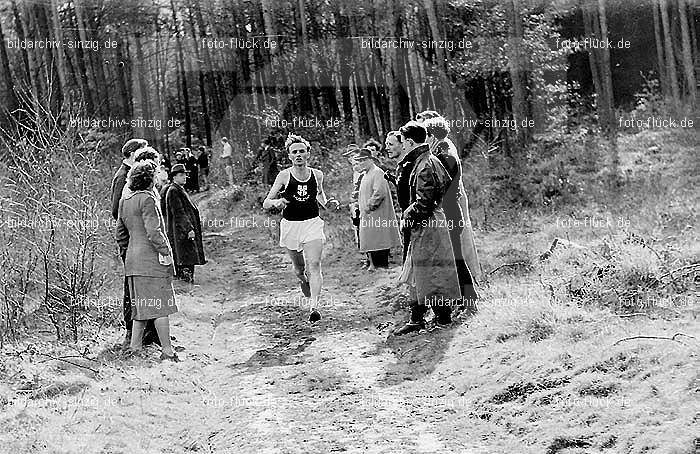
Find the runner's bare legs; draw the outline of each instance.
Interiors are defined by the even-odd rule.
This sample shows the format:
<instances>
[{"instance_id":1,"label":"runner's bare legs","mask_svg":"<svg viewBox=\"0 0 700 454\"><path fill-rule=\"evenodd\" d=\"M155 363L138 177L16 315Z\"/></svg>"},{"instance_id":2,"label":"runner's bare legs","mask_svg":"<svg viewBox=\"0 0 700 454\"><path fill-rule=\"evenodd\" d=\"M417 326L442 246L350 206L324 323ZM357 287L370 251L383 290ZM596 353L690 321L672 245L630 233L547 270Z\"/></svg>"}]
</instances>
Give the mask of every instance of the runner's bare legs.
<instances>
[{"instance_id":1,"label":"runner's bare legs","mask_svg":"<svg viewBox=\"0 0 700 454\"><path fill-rule=\"evenodd\" d=\"M319 305L320 295L323 281L321 267L323 243L320 239L303 244L303 252L292 250L288 250L288 254L292 262L295 274L301 282L308 282L310 286L311 295L309 303L311 310L317 309Z\"/></svg>"},{"instance_id":2,"label":"runner's bare legs","mask_svg":"<svg viewBox=\"0 0 700 454\"><path fill-rule=\"evenodd\" d=\"M295 274L301 283L308 282L308 278L305 272L306 271L305 266L306 268L303 252L290 249L288 249L288 254L292 262L292 264Z\"/></svg>"},{"instance_id":3,"label":"runner's bare legs","mask_svg":"<svg viewBox=\"0 0 700 454\"><path fill-rule=\"evenodd\" d=\"M321 266L323 244L323 240L313 240L303 245L305 263L307 268L307 275L310 286L311 296L310 304L312 310L319 308L320 296L323 280Z\"/></svg>"}]
</instances>

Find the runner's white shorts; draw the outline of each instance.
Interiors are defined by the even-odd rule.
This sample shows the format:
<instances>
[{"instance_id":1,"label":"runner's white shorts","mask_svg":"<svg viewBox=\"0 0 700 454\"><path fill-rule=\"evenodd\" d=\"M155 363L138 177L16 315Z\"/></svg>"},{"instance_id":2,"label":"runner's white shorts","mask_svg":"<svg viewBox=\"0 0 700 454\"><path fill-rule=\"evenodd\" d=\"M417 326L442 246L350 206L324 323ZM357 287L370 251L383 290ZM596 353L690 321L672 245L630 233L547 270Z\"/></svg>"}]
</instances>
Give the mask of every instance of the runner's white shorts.
<instances>
[{"instance_id":1,"label":"runner's white shorts","mask_svg":"<svg viewBox=\"0 0 700 454\"><path fill-rule=\"evenodd\" d=\"M280 246L292 250L302 252L304 244L316 240L320 240L324 243L327 241L323 231L324 221L319 217L315 217L307 220L299 221L293 221L282 219L280 223Z\"/></svg>"}]
</instances>

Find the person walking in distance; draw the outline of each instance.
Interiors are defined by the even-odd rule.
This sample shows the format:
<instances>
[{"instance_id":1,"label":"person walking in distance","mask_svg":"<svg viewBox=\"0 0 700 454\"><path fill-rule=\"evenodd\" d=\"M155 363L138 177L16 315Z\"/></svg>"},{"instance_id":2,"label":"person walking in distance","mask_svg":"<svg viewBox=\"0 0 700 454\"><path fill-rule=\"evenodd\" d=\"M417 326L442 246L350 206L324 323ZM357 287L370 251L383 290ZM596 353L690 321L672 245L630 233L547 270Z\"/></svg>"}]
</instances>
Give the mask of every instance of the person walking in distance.
<instances>
[{"instance_id":1,"label":"person walking in distance","mask_svg":"<svg viewBox=\"0 0 700 454\"><path fill-rule=\"evenodd\" d=\"M231 187L234 183L232 161L232 147L226 136L221 139L222 147L222 152L221 156L228 182Z\"/></svg>"},{"instance_id":2,"label":"person walking in distance","mask_svg":"<svg viewBox=\"0 0 700 454\"><path fill-rule=\"evenodd\" d=\"M289 134L285 144L292 166L281 171L277 176L263 204L264 209L279 208L283 209L280 225L280 246L286 248L291 259L295 273L300 282L305 297L310 298L310 308L309 321L316 322L321 318L318 308L323 281L321 265L323 246L326 240L323 230L324 222L319 216L319 205L325 210L328 203L334 203L337 210L339 203L336 199L327 200L323 187L323 172L308 166L311 145L301 136Z\"/></svg>"},{"instance_id":3,"label":"person walking in distance","mask_svg":"<svg viewBox=\"0 0 700 454\"><path fill-rule=\"evenodd\" d=\"M188 192L193 193L199 192L199 164L197 159L192 152L190 148L185 148L185 167L187 171L187 180L185 184L185 188Z\"/></svg>"}]
</instances>

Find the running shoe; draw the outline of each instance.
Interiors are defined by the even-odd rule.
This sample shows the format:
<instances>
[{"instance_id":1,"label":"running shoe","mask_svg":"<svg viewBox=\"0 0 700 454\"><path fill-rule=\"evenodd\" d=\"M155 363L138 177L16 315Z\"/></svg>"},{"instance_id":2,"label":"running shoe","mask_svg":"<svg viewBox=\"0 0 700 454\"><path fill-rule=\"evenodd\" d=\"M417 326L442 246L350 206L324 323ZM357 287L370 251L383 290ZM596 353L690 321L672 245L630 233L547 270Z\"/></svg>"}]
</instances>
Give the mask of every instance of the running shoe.
<instances>
[{"instance_id":1,"label":"running shoe","mask_svg":"<svg viewBox=\"0 0 700 454\"><path fill-rule=\"evenodd\" d=\"M312 310L309 316L309 321L313 323L318 321L322 318L320 314L316 309Z\"/></svg>"}]
</instances>

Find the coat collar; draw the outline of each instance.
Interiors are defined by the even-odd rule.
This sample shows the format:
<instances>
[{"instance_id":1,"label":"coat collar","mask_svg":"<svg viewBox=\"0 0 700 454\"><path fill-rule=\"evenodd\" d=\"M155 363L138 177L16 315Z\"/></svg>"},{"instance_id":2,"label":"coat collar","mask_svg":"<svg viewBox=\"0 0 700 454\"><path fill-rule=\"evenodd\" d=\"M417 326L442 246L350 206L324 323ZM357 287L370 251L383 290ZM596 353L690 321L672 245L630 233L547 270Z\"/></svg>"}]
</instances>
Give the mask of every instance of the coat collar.
<instances>
[{"instance_id":1,"label":"coat collar","mask_svg":"<svg viewBox=\"0 0 700 454\"><path fill-rule=\"evenodd\" d=\"M399 163L399 165L402 166L412 162L415 162L419 156L429 150L429 144L423 144L410 151Z\"/></svg>"},{"instance_id":2,"label":"coat collar","mask_svg":"<svg viewBox=\"0 0 700 454\"><path fill-rule=\"evenodd\" d=\"M138 194L145 194L153 198L155 198L154 194L152 190L145 190L131 191L129 188L128 193L125 194L124 199L129 199L133 197Z\"/></svg>"},{"instance_id":3,"label":"coat collar","mask_svg":"<svg viewBox=\"0 0 700 454\"><path fill-rule=\"evenodd\" d=\"M173 181L171 184L171 187L174 187L178 189L185 197L190 203L193 206L195 206L194 202L192 201L187 192L182 186L178 184Z\"/></svg>"}]
</instances>

